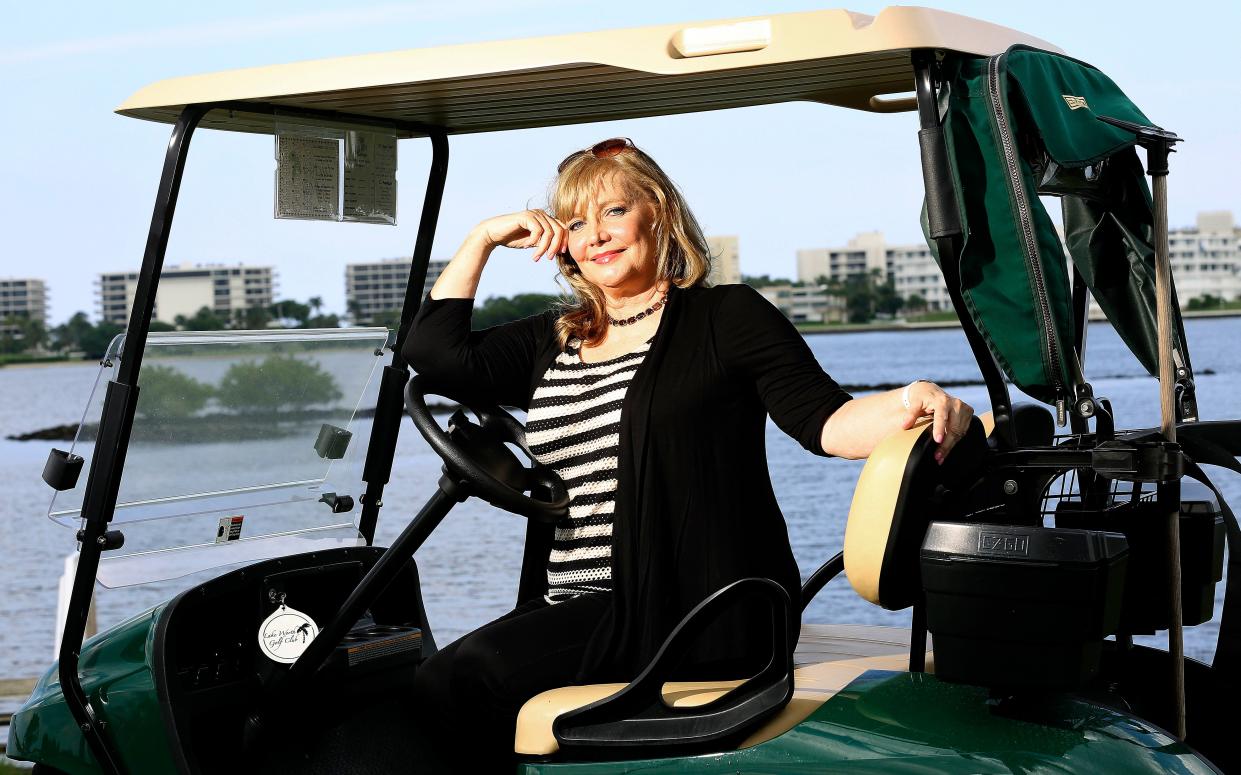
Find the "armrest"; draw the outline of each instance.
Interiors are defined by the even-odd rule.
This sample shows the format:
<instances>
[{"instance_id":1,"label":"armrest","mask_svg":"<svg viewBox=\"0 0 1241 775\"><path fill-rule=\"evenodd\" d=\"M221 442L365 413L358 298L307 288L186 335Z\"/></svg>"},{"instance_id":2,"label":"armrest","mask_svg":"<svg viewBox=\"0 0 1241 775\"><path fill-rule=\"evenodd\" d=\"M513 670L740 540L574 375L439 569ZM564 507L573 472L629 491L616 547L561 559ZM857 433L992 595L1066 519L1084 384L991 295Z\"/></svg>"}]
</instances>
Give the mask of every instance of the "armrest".
<instances>
[{"instance_id":1,"label":"armrest","mask_svg":"<svg viewBox=\"0 0 1241 775\"><path fill-rule=\"evenodd\" d=\"M791 623L791 604L788 594L778 583L766 578L745 578L718 590L689 612L667 638L652 661L635 680L613 695L562 715L553 723L553 733L562 751L598 758L609 753L626 754L632 748L656 748L680 753L707 748L743 734L784 707L792 697L794 686L792 648L789 639ZM770 605L773 650L767 665L757 674L718 699L698 707L672 708L664 702L661 691L691 644L725 609L750 596L758 597Z\"/></svg>"}]
</instances>

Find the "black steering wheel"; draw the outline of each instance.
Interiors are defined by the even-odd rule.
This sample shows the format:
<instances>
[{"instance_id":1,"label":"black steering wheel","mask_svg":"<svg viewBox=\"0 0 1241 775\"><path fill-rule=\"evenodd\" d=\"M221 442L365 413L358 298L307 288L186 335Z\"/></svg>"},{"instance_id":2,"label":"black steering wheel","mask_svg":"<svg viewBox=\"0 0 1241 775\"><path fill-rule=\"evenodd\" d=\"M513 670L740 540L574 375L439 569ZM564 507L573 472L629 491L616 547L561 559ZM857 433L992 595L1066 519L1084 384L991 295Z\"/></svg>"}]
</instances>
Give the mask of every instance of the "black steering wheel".
<instances>
[{"instance_id":1,"label":"black steering wheel","mask_svg":"<svg viewBox=\"0 0 1241 775\"><path fill-rule=\"evenodd\" d=\"M452 395L461 405L450 417L446 432L433 417L426 404L426 395L444 395L422 376L414 376L405 387L405 407L416 427L434 451L443 459L445 472L465 485L469 492L497 507L542 522L555 522L567 518L569 499L567 488L553 470L536 461L526 442L524 426L495 403ZM507 443L511 443L522 450L530 461L530 467L524 467ZM463 409L468 409L478 419L478 423L472 422Z\"/></svg>"}]
</instances>

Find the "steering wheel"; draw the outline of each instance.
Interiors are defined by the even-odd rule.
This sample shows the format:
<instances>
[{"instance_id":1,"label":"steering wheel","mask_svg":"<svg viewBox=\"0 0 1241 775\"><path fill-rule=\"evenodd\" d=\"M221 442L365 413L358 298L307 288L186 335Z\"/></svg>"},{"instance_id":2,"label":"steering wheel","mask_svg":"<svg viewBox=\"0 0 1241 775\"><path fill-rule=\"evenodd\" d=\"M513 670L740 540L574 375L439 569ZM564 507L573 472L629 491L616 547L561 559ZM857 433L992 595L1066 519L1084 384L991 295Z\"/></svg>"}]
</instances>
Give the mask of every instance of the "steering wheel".
<instances>
[{"instance_id":1,"label":"steering wheel","mask_svg":"<svg viewBox=\"0 0 1241 775\"><path fill-rule=\"evenodd\" d=\"M569 500L568 490L554 471L536 460L527 445L524 426L498 405L455 395L451 396L478 418L476 425L460 407L451 415L446 432L433 417L427 406L426 394L443 395L422 376L414 376L405 387L405 406L415 426L431 447L444 460L444 472L463 482L470 493L499 508L542 522L557 522L567 517ZM527 469L505 443L511 443L523 451L531 464Z\"/></svg>"}]
</instances>

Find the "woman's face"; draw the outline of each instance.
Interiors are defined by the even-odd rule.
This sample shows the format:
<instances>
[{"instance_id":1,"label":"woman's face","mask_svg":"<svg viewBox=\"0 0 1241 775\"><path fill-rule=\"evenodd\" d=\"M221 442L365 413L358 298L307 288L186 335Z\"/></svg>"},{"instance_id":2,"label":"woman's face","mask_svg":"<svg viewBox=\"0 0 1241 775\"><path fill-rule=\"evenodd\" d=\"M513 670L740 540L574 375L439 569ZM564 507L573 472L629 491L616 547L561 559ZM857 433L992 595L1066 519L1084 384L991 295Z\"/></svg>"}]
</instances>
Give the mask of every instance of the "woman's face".
<instances>
[{"instance_id":1,"label":"woman's face","mask_svg":"<svg viewBox=\"0 0 1241 775\"><path fill-rule=\"evenodd\" d=\"M617 295L636 295L656 285L658 260L655 230L655 208L646 198L638 198L617 183L613 175L601 179L592 198L580 204L575 212L564 222L568 230L568 250L586 280Z\"/></svg>"}]
</instances>

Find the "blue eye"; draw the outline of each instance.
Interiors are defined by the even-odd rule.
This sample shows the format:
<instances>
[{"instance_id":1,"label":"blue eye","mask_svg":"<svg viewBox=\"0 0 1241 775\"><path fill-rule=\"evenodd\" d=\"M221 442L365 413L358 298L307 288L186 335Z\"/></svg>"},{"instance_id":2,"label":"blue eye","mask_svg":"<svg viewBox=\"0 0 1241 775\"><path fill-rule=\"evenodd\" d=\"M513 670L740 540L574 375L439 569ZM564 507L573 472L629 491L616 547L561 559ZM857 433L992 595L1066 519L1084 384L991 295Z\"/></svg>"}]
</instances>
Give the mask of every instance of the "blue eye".
<instances>
[{"instance_id":1,"label":"blue eye","mask_svg":"<svg viewBox=\"0 0 1241 775\"><path fill-rule=\"evenodd\" d=\"M585 223L582 221L578 220L570 223L567 228L571 231L579 230L577 229Z\"/></svg>"},{"instance_id":2,"label":"blue eye","mask_svg":"<svg viewBox=\"0 0 1241 775\"><path fill-rule=\"evenodd\" d=\"M607 210L608 214L613 214L622 215L626 213L626 208L622 206L617 206Z\"/></svg>"}]
</instances>

